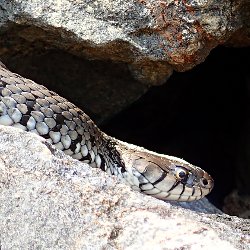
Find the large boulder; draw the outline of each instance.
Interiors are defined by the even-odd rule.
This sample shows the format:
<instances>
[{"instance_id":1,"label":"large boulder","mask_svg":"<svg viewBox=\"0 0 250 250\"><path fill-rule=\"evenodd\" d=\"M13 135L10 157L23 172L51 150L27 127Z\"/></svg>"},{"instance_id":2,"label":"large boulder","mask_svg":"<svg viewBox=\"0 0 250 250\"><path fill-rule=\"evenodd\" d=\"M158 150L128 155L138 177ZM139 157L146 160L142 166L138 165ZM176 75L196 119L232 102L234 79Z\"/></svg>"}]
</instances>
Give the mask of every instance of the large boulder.
<instances>
[{"instance_id":1,"label":"large boulder","mask_svg":"<svg viewBox=\"0 0 250 250\"><path fill-rule=\"evenodd\" d=\"M222 213L211 205L206 199L200 201L188 203L164 202L131 190L128 186L117 182L117 180L98 169L93 169L86 165L65 155L54 148L43 139L33 134L25 132L15 128L0 126L0 235L1 249L141 249L249 249L249 234L250 224L249 220L240 219L236 217L231 217Z\"/></svg>"},{"instance_id":2,"label":"large boulder","mask_svg":"<svg viewBox=\"0 0 250 250\"><path fill-rule=\"evenodd\" d=\"M144 1L118 0L74 1L68 0L54 1L24 0L5 0L0 2L0 58L13 70L41 83L48 83L62 95L69 98L79 105L84 107L96 120L100 121L119 111L145 93L149 86L164 83L174 70L179 71L185 71L204 61L207 56L214 47L226 43L236 46L249 45L249 6L247 0L235 1L224 0L180 1L156 1L148 0ZM98 61L88 61L94 59Z\"/></svg>"}]
</instances>

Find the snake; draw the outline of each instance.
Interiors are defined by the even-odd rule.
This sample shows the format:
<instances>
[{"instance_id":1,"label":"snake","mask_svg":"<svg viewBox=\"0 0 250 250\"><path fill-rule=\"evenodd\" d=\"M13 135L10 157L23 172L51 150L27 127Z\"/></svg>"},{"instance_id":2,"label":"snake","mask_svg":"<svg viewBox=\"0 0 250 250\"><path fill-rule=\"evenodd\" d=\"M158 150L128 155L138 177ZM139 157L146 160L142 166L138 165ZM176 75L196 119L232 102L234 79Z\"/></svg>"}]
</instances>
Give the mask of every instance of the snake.
<instances>
[{"instance_id":1,"label":"snake","mask_svg":"<svg viewBox=\"0 0 250 250\"><path fill-rule=\"evenodd\" d=\"M153 152L141 147L121 141L102 132L92 120L80 109L66 99L49 90L44 86L10 71L4 64L0 62L0 125L15 127L25 131L34 133L44 138L57 149L61 150L66 154L72 157L88 164L92 167L99 168L111 175L115 175L120 180L130 185L132 189L159 199L169 201L192 201L200 199L209 193L213 190L214 183L213 179L207 172L196 166L191 164L183 159L172 156Z\"/></svg>"}]
</instances>

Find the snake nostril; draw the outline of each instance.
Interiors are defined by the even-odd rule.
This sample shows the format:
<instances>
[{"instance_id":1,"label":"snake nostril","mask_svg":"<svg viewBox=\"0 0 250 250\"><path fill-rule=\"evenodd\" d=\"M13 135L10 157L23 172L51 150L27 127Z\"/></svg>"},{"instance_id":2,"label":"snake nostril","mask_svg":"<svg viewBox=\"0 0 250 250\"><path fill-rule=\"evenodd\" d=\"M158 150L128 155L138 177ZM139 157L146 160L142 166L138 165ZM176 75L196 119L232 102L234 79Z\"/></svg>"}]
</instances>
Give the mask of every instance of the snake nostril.
<instances>
[{"instance_id":1,"label":"snake nostril","mask_svg":"<svg viewBox=\"0 0 250 250\"><path fill-rule=\"evenodd\" d=\"M204 178L203 177L202 182L204 186L208 185L208 180Z\"/></svg>"}]
</instances>

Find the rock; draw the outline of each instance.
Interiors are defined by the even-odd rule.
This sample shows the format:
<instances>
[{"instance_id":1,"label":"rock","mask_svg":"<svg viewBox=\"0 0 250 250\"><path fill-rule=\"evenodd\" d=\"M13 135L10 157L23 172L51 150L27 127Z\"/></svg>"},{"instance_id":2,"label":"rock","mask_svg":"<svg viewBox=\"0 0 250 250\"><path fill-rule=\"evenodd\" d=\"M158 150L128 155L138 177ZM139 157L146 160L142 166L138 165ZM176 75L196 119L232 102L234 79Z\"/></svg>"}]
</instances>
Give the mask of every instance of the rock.
<instances>
[{"instance_id":1,"label":"rock","mask_svg":"<svg viewBox=\"0 0 250 250\"><path fill-rule=\"evenodd\" d=\"M126 1L114 0L106 2L102 0L89 2L62 0L56 4L52 1L43 2L39 1L13 1L1 1L0 23L3 29L11 23L21 28L17 35L28 41L33 42L37 39L53 46L69 51L74 54L86 56L90 58L107 59L128 63L140 68L150 67L153 72L159 72L159 78L152 78L152 73L147 74L148 70L136 70L139 79L147 83L161 83L171 74L171 70L186 70L203 61L213 47L224 42L235 32L241 29L246 19L241 11L242 6L247 5L247 1L241 1L235 2L214 0L210 1L153 1ZM167 67L158 67L163 61Z\"/></svg>"},{"instance_id":2,"label":"rock","mask_svg":"<svg viewBox=\"0 0 250 250\"><path fill-rule=\"evenodd\" d=\"M220 212L205 199L190 203L167 203L138 193L98 169L91 169L88 165L72 159L54 148L43 139L33 134L25 132L15 128L0 126L0 135L0 233L1 249L136 249L140 248L149 249L249 249L249 238L250 221L229 216Z\"/></svg>"},{"instance_id":3,"label":"rock","mask_svg":"<svg viewBox=\"0 0 250 250\"><path fill-rule=\"evenodd\" d=\"M238 191L236 190L235 190L229 194L225 197L223 209L224 212L228 214L237 216L243 218L250 219L250 195L243 194L240 195Z\"/></svg>"},{"instance_id":4,"label":"rock","mask_svg":"<svg viewBox=\"0 0 250 250\"><path fill-rule=\"evenodd\" d=\"M206 1L139 1L117 0L77 1L63 0L55 4L55 1L13 0L2 0L0 4L0 57L9 68L42 84L48 82L47 87L52 87L60 94L68 98L81 107L97 121L103 121L124 108L144 94L150 86L164 83L174 70L179 71L185 71L204 61L207 56L214 47L225 42L232 37L230 44L240 46L249 44L248 32L247 1L220 1L216 0ZM100 60L91 62L88 60Z\"/></svg>"},{"instance_id":5,"label":"rock","mask_svg":"<svg viewBox=\"0 0 250 250\"><path fill-rule=\"evenodd\" d=\"M250 45L250 25L249 27L250 19L250 7L249 0L242 0L238 10L240 14L241 24L242 22L242 28L238 30L230 37L226 43L227 45L235 47L245 47Z\"/></svg>"}]
</instances>

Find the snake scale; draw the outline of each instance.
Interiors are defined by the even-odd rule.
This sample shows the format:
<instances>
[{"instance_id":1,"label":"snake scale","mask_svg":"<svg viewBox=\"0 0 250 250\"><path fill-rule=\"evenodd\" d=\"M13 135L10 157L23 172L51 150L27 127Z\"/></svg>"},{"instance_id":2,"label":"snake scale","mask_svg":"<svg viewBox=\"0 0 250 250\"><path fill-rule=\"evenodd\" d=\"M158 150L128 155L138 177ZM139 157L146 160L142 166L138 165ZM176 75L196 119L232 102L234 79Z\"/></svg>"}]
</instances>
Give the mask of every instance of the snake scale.
<instances>
[{"instance_id":1,"label":"snake scale","mask_svg":"<svg viewBox=\"0 0 250 250\"><path fill-rule=\"evenodd\" d=\"M43 137L57 148L76 159L83 161L94 167L100 168L110 174L116 176L130 185L133 189L163 200L190 201L197 200L208 194L212 189L214 184L213 180L209 174L203 170L183 160L176 157L154 153L143 148L120 141L103 133L83 111L64 98L49 90L45 87L10 71L0 62L0 125L12 126L27 131L35 133Z\"/></svg>"}]
</instances>

